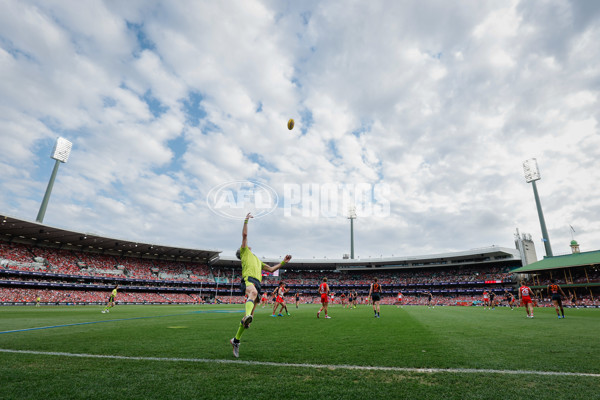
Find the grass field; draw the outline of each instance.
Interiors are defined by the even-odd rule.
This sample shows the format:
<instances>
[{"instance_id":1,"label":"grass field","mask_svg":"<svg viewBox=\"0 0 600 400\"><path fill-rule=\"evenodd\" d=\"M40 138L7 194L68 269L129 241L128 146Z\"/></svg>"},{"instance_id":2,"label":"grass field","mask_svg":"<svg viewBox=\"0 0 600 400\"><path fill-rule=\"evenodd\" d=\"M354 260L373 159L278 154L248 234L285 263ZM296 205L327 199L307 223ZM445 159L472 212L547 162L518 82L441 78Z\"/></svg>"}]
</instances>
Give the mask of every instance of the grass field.
<instances>
[{"instance_id":1,"label":"grass field","mask_svg":"<svg viewBox=\"0 0 600 400\"><path fill-rule=\"evenodd\" d=\"M526 319L524 309L499 308L492 310L469 307L382 307L381 318L375 319L369 305L350 310L335 306L330 310L331 320L316 319L317 305L301 305L299 309L289 308L293 316L272 318L268 308L258 308L252 325L242 338L239 360L233 357L229 340L234 335L242 315L240 306L116 306L110 314L102 314L97 306L29 307L0 307L0 399L43 398L175 399L179 398L234 399L384 399L600 399L600 309L566 309L567 319L558 320L553 309L536 309L535 319Z\"/></svg>"}]
</instances>

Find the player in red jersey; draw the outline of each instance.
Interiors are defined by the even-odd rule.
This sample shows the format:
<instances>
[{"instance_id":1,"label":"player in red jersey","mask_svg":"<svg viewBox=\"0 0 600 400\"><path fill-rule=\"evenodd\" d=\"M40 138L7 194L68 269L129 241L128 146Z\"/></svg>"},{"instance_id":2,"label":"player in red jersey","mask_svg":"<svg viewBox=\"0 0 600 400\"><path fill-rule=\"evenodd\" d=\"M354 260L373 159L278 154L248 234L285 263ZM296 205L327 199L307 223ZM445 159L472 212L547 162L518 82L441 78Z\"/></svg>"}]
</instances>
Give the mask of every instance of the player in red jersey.
<instances>
[{"instance_id":1,"label":"player in red jersey","mask_svg":"<svg viewBox=\"0 0 600 400\"><path fill-rule=\"evenodd\" d=\"M524 281L521 281L521 286L518 293L519 295L519 300L522 305L526 308L527 316L529 318L534 318L533 311L533 303L531 297L532 293L533 293L531 289L527 286L526 286Z\"/></svg>"},{"instance_id":2,"label":"player in red jersey","mask_svg":"<svg viewBox=\"0 0 600 400\"><path fill-rule=\"evenodd\" d=\"M265 307L268 302L268 298L266 293L265 291L262 295L261 299L262 307L262 308L266 308Z\"/></svg>"},{"instance_id":3,"label":"player in red jersey","mask_svg":"<svg viewBox=\"0 0 600 400\"><path fill-rule=\"evenodd\" d=\"M325 312L325 318L327 319L332 318L328 316L328 309L329 293L330 289L328 284L327 283L327 278L325 277L324 276L323 281L320 285L318 290L321 297L321 300L322 306L319 310L317 314L317 318L320 318L320 314L323 309Z\"/></svg>"},{"instance_id":4,"label":"player in red jersey","mask_svg":"<svg viewBox=\"0 0 600 400\"><path fill-rule=\"evenodd\" d=\"M565 297L566 296L561 287L557 284L556 284L554 279L551 279L551 283L548 285L547 290L548 295L551 295L552 302L553 302L559 319L564 318L564 313L561 294ZM558 313L560 308L560 314Z\"/></svg>"},{"instance_id":5,"label":"player in red jersey","mask_svg":"<svg viewBox=\"0 0 600 400\"><path fill-rule=\"evenodd\" d=\"M483 295L484 309L488 308L492 308L490 306L490 299L489 294L486 289L485 291L484 289Z\"/></svg>"},{"instance_id":6,"label":"player in red jersey","mask_svg":"<svg viewBox=\"0 0 600 400\"><path fill-rule=\"evenodd\" d=\"M398 308L402 307L403 309L403 296L401 292L398 292L397 303L398 304L397 306Z\"/></svg>"},{"instance_id":7,"label":"player in red jersey","mask_svg":"<svg viewBox=\"0 0 600 400\"><path fill-rule=\"evenodd\" d=\"M374 315L375 318L380 318L380 305L381 295L382 289L381 291L381 286L378 282L378 278L376 277L375 277L373 282L370 287L369 296L372 300Z\"/></svg>"},{"instance_id":8,"label":"player in red jersey","mask_svg":"<svg viewBox=\"0 0 600 400\"><path fill-rule=\"evenodd\" d=\"M343 291L340 296L340 301L343 308L346 308L346 295Z\"/></svg>"},{"instance_id":9,"label":"player in red jersey","mask_svg":"<svg viewBox=\"0 0 600 400\"><path fill-rule=\"evenodd\" d=\"M275 291L276 295L276 301L274 305L273 310L272 317L276 317L276 311L278 307L281 307L278 316L283 316L282 312L283 312L284 308L288 317L290 314L288 311L287 306L284 299L285 294L289 292L289 288L285 289L285 283L281 281Z\"/></svg>"}]
</instances>

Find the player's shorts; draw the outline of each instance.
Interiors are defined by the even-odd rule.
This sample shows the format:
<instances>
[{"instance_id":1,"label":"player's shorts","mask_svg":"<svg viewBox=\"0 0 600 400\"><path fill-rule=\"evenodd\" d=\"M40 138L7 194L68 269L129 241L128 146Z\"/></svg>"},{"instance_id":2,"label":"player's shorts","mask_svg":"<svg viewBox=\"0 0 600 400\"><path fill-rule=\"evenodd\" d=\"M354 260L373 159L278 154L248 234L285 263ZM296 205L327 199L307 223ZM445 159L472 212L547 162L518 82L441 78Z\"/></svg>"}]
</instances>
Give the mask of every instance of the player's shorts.
<instances>
[{"instance_id":1,"label":"player's shorts","mask_svg":"<svg viewBox=\"0 0 600 400\"><path fill-rule=\"evenodd\" d=\"M486 298L485 298L482 300L486 303L489 303L490 301L490 299Z\"/></svg>"},{"instance_id":2,"label":"player's shorts","mask_svg":"<svg viewBox=\"0 0 600 400\"><path fill-rule=\"evenodd\" d=\"M115 299L114 296L110 295L112 296L109 296L108 301L109 302L114 302Z\"/></svg>"},{"instance_id":3,"label":"player's shorts","mask_svg":"<svg viewBox=\"0 0 600 400\"><path fill-rule=\"evenodd\" d=\"M532 299L528 296L524 296L523 298L522 296L522 301L520 302L524 305L532 303Z\"/></svg>"},{"instance_id":4,"label":"player's shorts","mask_svg":"<svg viewBox=\"0 0 600 400\"><path fill-rule=\"evenodd\" d=\"M324 304L329 302L329 296L326 294L321 294L321 303L325 303Z\"/></svg>"},{"instance_id":5,"label":"player's shorts","mask_svg":"<svg viewBox=\"0 0 600 400\"><path fill-rule=\"evenodd\" d=\"M555 300L560 302L562 299L561 295L559 294L552 294L551 300Z\"/></svg>"},{"instance_id":6,"label":"player's shorts","mask_svg":"<svg viewBox=\"0 0 600 400\"><path fill-rule=\"evenodd\" d=\"M401 302L402 301L402 297L398 297L398 301Z\"/></svg>"},{"instance_id":7,"label":"player's shorts","mask_svg":"<svg viewBox=\"0 0 600 400\"><path fill-rule=\"evenodd\" d=\"M373 302L381 301L380 300L381 298L380 293L372 293L371 297Z\"/></svg>"},{"instance_id":8,"label":"player's shorts","mask_svg":"<svg viewBox=\"0 0 600 400\"><path fill-rule=\"evenodd\" d=\"M243 297L245 294L246 288L248 284L253 284L257 291L257 297L255 298L260 298L262 291L260 282L256 278L250 277L245 277L241 280L240 285L240 291Z\"/></svg>"},{"instance_id":9,"label":"player's shorts","mask_svg":"<svg viewBox=\"0 0 600 400\"><path fill-rule=\"evenodd\" d=\"M278 303L282 303L284 302L283 297L279 296L277 296L276 301Z\"/></svg>"}]
</instances>

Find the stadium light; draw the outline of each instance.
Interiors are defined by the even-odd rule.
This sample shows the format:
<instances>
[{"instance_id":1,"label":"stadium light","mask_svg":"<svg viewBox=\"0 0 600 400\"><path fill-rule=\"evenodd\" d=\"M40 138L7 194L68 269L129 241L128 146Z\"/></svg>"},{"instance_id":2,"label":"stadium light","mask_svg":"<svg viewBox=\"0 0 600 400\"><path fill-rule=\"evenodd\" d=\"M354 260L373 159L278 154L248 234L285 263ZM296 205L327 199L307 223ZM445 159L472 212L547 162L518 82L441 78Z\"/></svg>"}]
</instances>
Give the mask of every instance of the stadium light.
<instances>
[{"instance_id":1,"label":"stadium light","mask_svg":"<svg viewBox=\"0 0 600 400\"><path fill-rule=\"evenodd\" d=\"M64 138L58 137L55 143L51 157L51 158L55 160L55 164L46 190L45 194L36 219L37 222L42 223L43 221L48 203L57 173L60 163L66 163L69 157L72 146L71 142Z\"/></svg>"},{"instance_id":2,"label":"stadium light","mask_svg":"<svg viewBox=\"0 0 600 400\"><path fill-rule=\"evenodd\" d=\"M349 209L349 213L348 218L351 222L351 249L350 258L354 260L354 241L353 226L353 222L357 217L356 212L356 208L352 205Z\"/></svg>"},{"instance_id":3,"label":"stadium light","mask_svg":"<svg viewBox=\"0 0 600 400\"><path fill-rule=\"evenodd\" d=\"M537 189L536 181L541 179L537 162L538 161L534 158L527 160L523 162L523 166L526 182L532 184L535 199L543 237L542 239L544 244L546 255L548 257L552 257L553 255L543 213L542 208Z\"/></svg>"}]
</instances>

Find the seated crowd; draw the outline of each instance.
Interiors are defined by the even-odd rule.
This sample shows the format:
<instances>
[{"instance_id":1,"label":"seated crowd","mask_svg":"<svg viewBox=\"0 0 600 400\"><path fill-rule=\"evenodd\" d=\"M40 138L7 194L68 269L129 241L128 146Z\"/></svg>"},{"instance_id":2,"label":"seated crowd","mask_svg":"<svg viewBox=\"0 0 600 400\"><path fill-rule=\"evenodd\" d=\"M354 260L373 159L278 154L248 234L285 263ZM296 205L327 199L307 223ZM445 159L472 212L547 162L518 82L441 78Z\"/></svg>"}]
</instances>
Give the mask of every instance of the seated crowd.
<instances>
[{"instance_id":1,"label":"seated crowd","mask_svg":"<svg viewBox=\"0 0 600 400\"><path fill-rule=\"evenodd\" d=\"M123 278L126 282L119 295L119 302L197 303L214 296L215 290L219 289L217 298L226 303L241 303L245 300L238 296L237 289L241 279L240 269L230 267L222 268L199 263L144 259L101 254L70 250L45 248L5 242L0 242L0 269L6 270L33 271L67 275L69 277L51 276L24 276L7 273L0 274L0 280L7 281L0 289L0 302L32 302L39 296L46 302L104 302L108 295L106 291L97 289L98 277ZM377 276L384 290L383 304L395 303L395 294L401 287L411 289L411 285L424 285L407 291L405 298L407 304L424 304L426 297L413 294L423 290L445 289L445 283L453 283L452 289L457 289L460 293L434 293L439 304L452 305L462 302L471 303L479 301L483 290L494 286L484 285L481 281L501 281L494 287L500 292L512 285L512 273L507 267L442 265L438 267L394 270L326 271L303 271L281 270L281 276L264 278L263 287L265 292L273 290L279 280L284 280L291 290L288 302L294 302L291 295L297 291L302 292L301 303L319 303L316 289L326 275L333 290L341 293L348 290L344 285L360 286L359 295L364 300L373 277ZM574 268L566 283L600 282L600 271L593 269L586 270ZM90 290L65 288L57 289L46 289L42 286L56 283L86 285ZM164 288L177 287L194 289L194 294L183 293L157 289L157 285ZM14 281L36 283L36 288L13 287ZM127 290L127 285L138 287L148 286L148 291ZM538 281L545 286L550 281L545 276ZM594 300L584 292L577 298ZM340 301L338 296L333 303ZM200 294L203 287L204 295Z\"/></svg>"}]
</instances>

